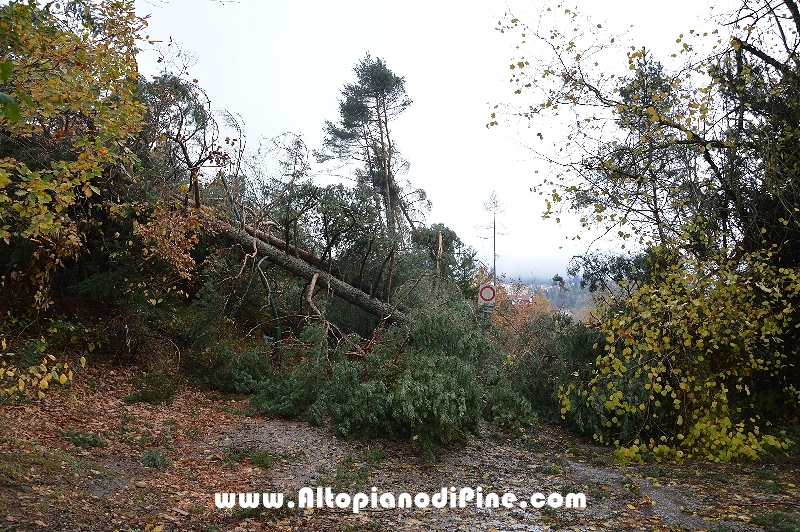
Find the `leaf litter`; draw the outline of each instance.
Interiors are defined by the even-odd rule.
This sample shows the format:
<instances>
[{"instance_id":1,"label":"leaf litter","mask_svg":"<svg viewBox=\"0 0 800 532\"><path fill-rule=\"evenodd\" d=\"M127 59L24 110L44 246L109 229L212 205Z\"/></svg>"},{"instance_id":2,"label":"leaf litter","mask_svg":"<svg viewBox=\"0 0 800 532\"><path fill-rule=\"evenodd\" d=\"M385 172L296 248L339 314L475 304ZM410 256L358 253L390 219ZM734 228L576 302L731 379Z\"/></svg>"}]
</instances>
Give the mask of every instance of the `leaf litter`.
<instances>
[{"instance_id":1,"label":"leaf litter","mask_svg":"<svg viewBox=\"0 0 800 532\"><path fill-rule=\"evenodd\" d=\"M126 403L132 371L96 366L90 388L85 375L78 377L70 388L30 404L10 403L0 406L0 507L3 530L134 531L384 530L495 530L499 531L692 530L762 530L753 523L757 514L798 511L800 467L796 461L731 465L692 462L615 467L611 449L582 442L559 429L542 424L513 438L488 426L465 444L443 448L432 463L414 452L410 442L385 440L351 441L334 438L327 429L299 421L252 416L248 397L181 387L170 404ZM338 509L216 509L214 492L282 492L292 500L304 486L329 486L352 495L376 487L379 492L437 493L443 488L482 487L484 493L514 492L520 499L538 492L585 493L586 509L481 508L367 509L358 514ZM166 459L157 467L145 467L141 456L157 449ZM85 447L72 442L65 434L80 434Z\"/></svg>"}]
</instances>

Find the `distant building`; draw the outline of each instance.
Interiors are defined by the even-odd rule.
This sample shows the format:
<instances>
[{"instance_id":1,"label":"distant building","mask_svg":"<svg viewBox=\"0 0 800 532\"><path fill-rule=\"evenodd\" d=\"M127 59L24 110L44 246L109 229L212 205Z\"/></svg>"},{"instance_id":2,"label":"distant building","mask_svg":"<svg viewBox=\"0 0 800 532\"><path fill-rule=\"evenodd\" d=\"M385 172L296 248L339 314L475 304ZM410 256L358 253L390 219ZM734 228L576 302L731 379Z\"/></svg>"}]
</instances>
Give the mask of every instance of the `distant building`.
<instances>
[{"instance_id":1,"label":"distant building","mask_svg":"<svg viewBox=\"0 0 800 532\"><path fill-rule=\"evenodd\" d=\"M533 296L525 294L507 294L508 301L513 305L522 304L532 304L534 299Z\"/></svg>"}]
</instances>

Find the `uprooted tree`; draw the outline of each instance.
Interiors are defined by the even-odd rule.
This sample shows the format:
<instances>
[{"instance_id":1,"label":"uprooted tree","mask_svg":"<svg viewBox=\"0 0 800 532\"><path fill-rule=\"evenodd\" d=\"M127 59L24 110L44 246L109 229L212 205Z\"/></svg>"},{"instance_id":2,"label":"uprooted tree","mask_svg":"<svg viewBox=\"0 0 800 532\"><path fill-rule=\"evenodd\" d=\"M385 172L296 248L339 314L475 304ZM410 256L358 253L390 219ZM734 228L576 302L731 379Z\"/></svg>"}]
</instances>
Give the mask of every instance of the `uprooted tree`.
<instances>
[{"instance_id":1,"label":"uprooted tree","mask_svg":"<svg viewBox=\"0 0 800 532\"><path fill-rule=\"evenodd\" d=\"M264 156L246 154L243 127L231 113L223 113L224 128L233 129L233 134L221 142L218 122L203 91L193 84L173 74L162 74L153 80L140 82L140 91L148 103L148 121L143 133L142 159L159 178L156 184L166 197L171 191L175 200L192 209L197 209L204 203L217 208L217 213L227 213L227 217L216 217L210 225L219 228L219 234L239 243L255 259L262 258L288 272L327 290L378 318L397 322L404 319L402 312L376 299L374 293L364 292L359 285L353 286L338 278L340 270L334 262L336 247L349 231L364 231L357 223L337 231L333 222L337 205L331 209L324 190L306 180L308 166L304 143L298 137L284 136L262 144L263 155L280 159L271 173L264 166ZM324 232L320 234L307 234L310 227L309 219L321 215ZM150 239L156 252L174 247L175 242L169 239ZM343 191L337 210L347 212L346 195ZM166 217L160 229L166 233L175 221ZM201 200L201 178L205 174L205 197ZM176 193L183 190L192 191L185 197ZM185 246L183 256L187 257L190 249ZM307 244L313 251L304 249Z\"/></svg>"},{"instance_id":2,"label":"uprooted tree","mask_svg":"<svg viewBox=\"0 0 800 532\"><path fill-rule=\"evenodd\" d=\"M364 60L357 69L359 83L347 89L366 115L352 127L369 141L360 147L364 165L352 167L358 184L319 186L309 178L308 150L300 137L288 134L247 146L240 116L212 109L209 99L185 68L140 78L135 60L137 33L144 25L128 1L82 0L62 3L11 2L1 7L2 53L0 69L0 380L6 392L0 400L43 397L51 385L69 383L75 364L103 360L144 368L158 379L135 379L134 386L155 382L159 390L140 389L130 400L169 400L180 380L175 370L203 385L253 394L253 405L262 412L320 420L324 415L338 434L408 436L425 449L475 433L482 416L514 429L532 420L530 404L506 389L488 394L489 411L483 414L485 387L498 381L500 352L480 331L472 306L474 252L443 224L425 227L413 199L424 200L423 192L404 188L396 179L404 166L389 131L390 120L408 104L401 78L391 73L382 61Z\"/></svg>"},{"instance_id":3,"label":"uprooted tree","mask_svg":"<svg viewBox=\"0 0 800 532\"><path fill-rule=\"evenodd\" d=\"M0 209L0 380L6 392L1 399L42 397L51 386L71 382L75 363L105 361L148 369L162 389L133 394L133 398L169 398L180 381L175 370L205 386L253 394L253 405L264 413L320 420L324 415L338 435L407 436L425 449L475 433L482 417L512 431L535 420L529 400L503 378L505 354L482 330L474 310L474 252L443 224L424 225L419 215L425 204L423 192L399 185L398 177L407 165L399 156L388 126L407 104L402 81L380 61L363 60L357 68L358 83L350 91L366 114L351 129L370 141L339 154L356 176L356 186L319 186L309 178L307 150L300 137L288 134L247 147L242 119L230 112L215 112L203 91L184 68L149 78L139 77L135 57L136 32L145 22L135 16L130 2L81 0L62 4L10 3L0 9L4 54L0 62L1 140Z\"/></svg>"}]
</instances>

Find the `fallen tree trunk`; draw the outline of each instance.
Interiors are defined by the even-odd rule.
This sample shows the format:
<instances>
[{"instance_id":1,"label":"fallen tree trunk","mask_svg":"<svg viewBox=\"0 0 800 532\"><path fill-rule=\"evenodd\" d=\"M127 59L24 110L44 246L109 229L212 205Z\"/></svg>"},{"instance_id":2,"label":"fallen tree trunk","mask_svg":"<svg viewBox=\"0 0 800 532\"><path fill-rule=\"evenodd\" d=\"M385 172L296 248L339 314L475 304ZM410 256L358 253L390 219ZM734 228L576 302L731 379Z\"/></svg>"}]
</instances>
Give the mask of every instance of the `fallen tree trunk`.
<instances>
[{"instance_id":1,"label":"fallen tree trunk","mask_svg":"<svg viewBox=\"0 0 800 532\"><path fill-rule=\"evenodd\" d=\"M301 259L322 270L331 270L332 274L336 275L339 271L335 266L305 250L296 247L260 230L256 230L251 226L245 224L244 229L252 236L291 255Z\"/></svg>"},{"instance_id":2,"label":"fallen tree trunk","mask_svg":"<svg viewBox=\"0 0 800 532\"><path fill-rule=\"evenodd\" d=\"M225 224L220 224L221 232L248 249L252 249L254 245L258 255L265 257L270 262L310 282L316 274L316 284L328 288L333 294L371 314L390 323L401 323L407 320L406 316L391 305L379 300L324 271L253 236L243 229Z\"/></svg>"},{"instance_id":3,"label":"fallen tree trunk","mask_svg":"<svg viewBox=\"0 0 800 532\"><path fill-rule=\"evenodd\" d=\"M324 260L305 250L301 249L263 231L256 229L250 225L244 225L244 229L251 235L285 252L303 260L321 269L330 271L334 275L338 275L338 269L335 265ZM187 207L196 208L196 201L188 198L188 194L184 199L177 195L173 195L173 199L183 202Z\"/></svg>"}]
</instances>

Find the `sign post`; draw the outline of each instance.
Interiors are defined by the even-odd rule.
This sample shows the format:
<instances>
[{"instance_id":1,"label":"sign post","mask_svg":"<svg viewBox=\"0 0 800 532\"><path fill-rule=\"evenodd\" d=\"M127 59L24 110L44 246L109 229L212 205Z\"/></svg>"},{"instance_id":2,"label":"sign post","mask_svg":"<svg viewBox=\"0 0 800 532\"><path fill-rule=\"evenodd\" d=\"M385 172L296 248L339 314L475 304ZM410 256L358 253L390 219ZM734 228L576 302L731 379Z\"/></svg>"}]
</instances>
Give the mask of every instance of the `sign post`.
<instances>
[{"instance_id":1,"label":"sign post","mask_svg":"<svg viewBox=\"0 0 800 532\"><path fill-rule=\"evenodd\" d=\"M494 313L496 296L496 288L491 284L481 284L478 295L478 310L489 314Z\"/></svg>"}]
</instances>

